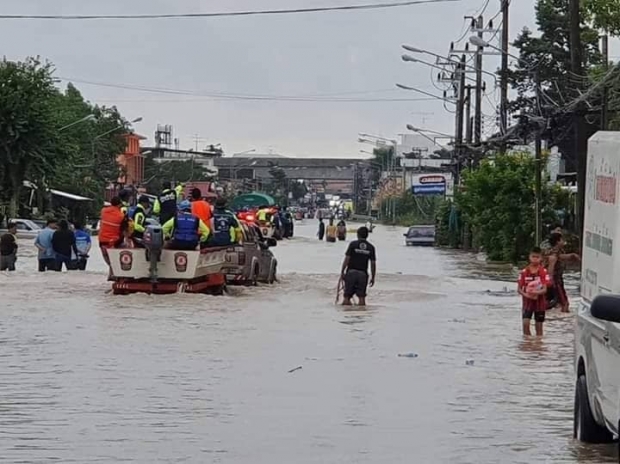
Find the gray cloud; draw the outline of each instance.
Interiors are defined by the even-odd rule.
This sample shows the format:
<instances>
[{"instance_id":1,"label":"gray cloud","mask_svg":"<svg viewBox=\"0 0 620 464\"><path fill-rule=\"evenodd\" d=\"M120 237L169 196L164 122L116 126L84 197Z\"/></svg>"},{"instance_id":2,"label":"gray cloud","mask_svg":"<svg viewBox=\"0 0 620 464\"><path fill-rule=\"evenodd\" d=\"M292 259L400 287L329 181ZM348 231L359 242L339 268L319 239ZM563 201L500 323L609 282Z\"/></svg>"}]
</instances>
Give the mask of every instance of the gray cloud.
<instances>
[{"instance_id":1,"label":"gray cloud","mask_svg":"<svg viewBox=\"0 0 620 464\"><path fill-rule=\"evenodd\" d=\"M223 92L260 95L312 95L333 94L343 98L416 98L420 96L395 89L393 83L400 82L438 92L431 87L428 67L400 62L401 44L407 43L444 53L463 29L463 16L480 8L483 0L464 0L459 3L416 6L386 10L282 16L181 20L68 22L29 21L3 21L0 30L0 40L9 59L21 59L28 55L39 55L54 61L59 75L95 81L202 92ZM183 146L193 146L192 135L197 134L213 143L221 142L229 153L254 148L264 152L270 147L279 153L303 156L358 156L357 132L372 132L392 137L405 131L405 123L422 124L415 112L434 112L425 124L435 130L453 131L453 116L445 111L440 102L327 103L321 102L226 101L158 94L77 84L89 100L117 105L128 118L143 116L145 121L135 128L151 138L157 123L172 124ZM268 8L286 8L342 4L359 4L362 0L209 0L148 0L89 2L78 0L51 2L44 0L3 0L3 14L41 14L166 13L226 11ZM533 26L534 0L512 1L512 37L525 25ZM493 16L499 9L499 0L491 0L487 13ZM499 60L489 59L486 68L493 72Z\"/></svg>"}]
</instances>

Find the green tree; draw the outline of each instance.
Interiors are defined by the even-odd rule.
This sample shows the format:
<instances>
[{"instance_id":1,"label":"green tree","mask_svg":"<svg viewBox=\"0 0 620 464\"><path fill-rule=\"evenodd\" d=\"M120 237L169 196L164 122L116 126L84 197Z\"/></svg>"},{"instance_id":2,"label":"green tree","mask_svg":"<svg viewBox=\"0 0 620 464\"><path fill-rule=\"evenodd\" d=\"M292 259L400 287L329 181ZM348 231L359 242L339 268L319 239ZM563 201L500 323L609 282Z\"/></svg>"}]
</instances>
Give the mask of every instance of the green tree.
<instances>
[{"instance_id":1,"label":"green tree","mask_svg":"<svg viewBox=\"0 0 620 464\"><path fill-rule=\"evenodd\" d=\"M0 159L2 167L2 184L7 190L10 200L9 215L15 217L24 180L31 179L35 181L44 179L47 172L52 172L58 159L53 155L56 142L53 119L54 115L50 101L56 92L52 76L53 70L51 63L42 63L38 58L29 58L23 62L12 62L5 58L0 63Z\"/></svg>"},{"instance_id":2,"label":"green tree","mask_svg":"<svg viewBox=\"0 0 620 464\"><path fill-rule=\"evenodd\" d=\"M568 6L567 0L538 0L536 7L536 22L539 34L535 35L526 27L513 44L519 51L520 60L513 71L509 71L509 80L513 88L518 92L518 97L508 105L513 113L524 113L538 115L541 111L543 116L551 118L546 136L552 145L557 145L567 162L567 170L574 171L577 156L574 144L574 130L571 113L558 111L564 105L581 94L579 90L590 82L587 76L575 76L571 71L571 61ZM601 56L598 49L599 32L589 25L590 14L583 14L582 19L581 37L583 46L584 69L592 70L601 64ZM534 97L537 77L541 82L541 103L539 107ZM589 137L599 128L599 121L595 118L587 128Z\"/></svg>"},{"instance_id":3,"label":"green tree","mask_svg":"<svg viewBox=\"0 0 620 464\"><path fill-rule=\"evenodd\" d=\"M78 89L70 83L64 92L57 92L51 101L56 119L55 127L63 127L92 114L94 120L74 125L59 133L59 142L57 146L58 162L55 171L48 181L49 186L94 198L97 205L101 202L104 190L107 185L116 181L120 173L116 157L125 150L125 141L123 137L129 130L129 126L115 107L110 108L95 106L84 100Z\"/></svg>"},{"instance_id":4,"label":"green tree","mask_svg":"<svg viewBox=\"0 0 620 464\"><path fill-rule=\"evenodd\" d=\"M308 193L308 189L304 181L294 181L290 183L290 191L292 195L293 199L298 200L302 199Z\"/></svg>"},{"instance_id":5,"label":"green tree","mask_svg":"<svg viewBox=\"0 0 620 464\"><path fill-rule=\"evenodd\" d=\"M595 28L616 36L620 35L620 0L581 0L581 5L584 15L591 19Z\"/></svg>"},{"instance_id":6,"label":"green tree","mask_svg":"<svg viewBox=\"0 0 620 464\"><path fill-rule=\"evenodd\" d=\"M456 205L464 221L471 225L475 241L484 249L489 259L494 260L515 262L523 258L534 245L534 213L535 195L534 190L535 168L535 159L529 154L497 155L493 160L484 160L477 170L465 172L463 176L464 190L456 194ZM556 209L558 190L545 186L541 203L544 225L557 221Z\"/></svg>"},{"instance_id":7,"label":"green tree","mask_svg":"<svg viewBox=\"0 0 620 464\"><path fill-rule=\"evenodd\" d=\"M386 172L393 163L394 157L394 148L390 146L388 147L380 147L373 149L373 162L382 168Z\"/></svg>"}]
</instances>

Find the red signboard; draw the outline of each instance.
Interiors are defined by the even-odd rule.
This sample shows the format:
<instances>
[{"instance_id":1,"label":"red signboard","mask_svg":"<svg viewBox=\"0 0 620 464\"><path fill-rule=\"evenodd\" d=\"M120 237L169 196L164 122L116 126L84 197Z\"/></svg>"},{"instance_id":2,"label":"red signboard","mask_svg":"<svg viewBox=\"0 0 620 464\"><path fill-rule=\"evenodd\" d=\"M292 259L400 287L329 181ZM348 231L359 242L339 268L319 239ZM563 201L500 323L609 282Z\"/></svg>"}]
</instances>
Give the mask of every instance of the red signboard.
<instances>
[{"instance_id":1,"label":"red signboard","mask_svg":"<svg viewBox=\"0 0 620 464\"><path fill-rule=\"evenodd\" d=\"M419 183L422 184L433 184L443 183L447 182L444 176L436 175L430 175L428 176L423 176L419 178Z\"/></svg>"},{"instance_id":2,"label":"red signboard","mask_svg":"<svg viewBox=\"0 0 620 464\"><path fill-rule=\"evenodd\" d=\"M596 176L596 180L595 199L604 203L615 204L616 200L617 185L615 177L607 176Z\"/></svg>"}]
</instances>

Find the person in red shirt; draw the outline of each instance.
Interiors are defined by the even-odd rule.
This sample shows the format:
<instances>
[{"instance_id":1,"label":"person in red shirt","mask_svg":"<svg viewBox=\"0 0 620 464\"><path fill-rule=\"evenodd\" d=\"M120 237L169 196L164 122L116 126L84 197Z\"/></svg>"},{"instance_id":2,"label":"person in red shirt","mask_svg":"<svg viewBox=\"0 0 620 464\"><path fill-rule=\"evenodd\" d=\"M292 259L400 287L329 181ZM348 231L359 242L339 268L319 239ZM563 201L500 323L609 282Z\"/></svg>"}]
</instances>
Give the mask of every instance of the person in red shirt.
<instances>
[{"instance_id":1,"label":"person in red shirt","mask_svg":"<svg viewBox=\"0 0 620 464\"><path fill-rule=\"evenodd\" d=\"M529 255L529 265L524 269L520 273L518 281L518 293L522 296L523 304L522 308L523 330L523 334L527 336L531 335L530 327L532 317L534 315L536 335L543 336L543 325L547 308L546 294L548 289L552 284L550 277L546 270L542 264L542 253L540 248L534 247Z\"/></svg>"}]
</instances>

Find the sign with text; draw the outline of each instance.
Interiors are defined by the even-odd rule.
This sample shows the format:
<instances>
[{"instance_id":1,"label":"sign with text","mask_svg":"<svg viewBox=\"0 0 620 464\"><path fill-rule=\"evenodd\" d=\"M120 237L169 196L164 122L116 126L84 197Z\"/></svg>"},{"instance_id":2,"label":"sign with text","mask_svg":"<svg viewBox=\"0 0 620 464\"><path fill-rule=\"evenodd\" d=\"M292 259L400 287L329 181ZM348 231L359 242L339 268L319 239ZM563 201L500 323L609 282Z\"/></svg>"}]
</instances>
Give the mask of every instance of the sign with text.
<instances>
[{"instance_id":1,"label":"sign with text","mask_svg":"<svg viewBox=\"0 0 620 464\"><path fill-rule=\"evenodd\" d=\"M428 184L445 184L447 179L443 176L439 175L429 175L427 176L421 176L418 180L419 183L423 185Z\"/></svg>"},{"instance_id":2,"label":"sign with text","mask_svg":"<svg viewBox=\"0 0 620 464\"><path fill-rule=\"evenodd\" d=\"M445 195L446 191L446 186L445 182L443 183L429 183L420 185L416 185L412 186L412 193L415 195Z\"/></svg>"}]
</instances>

